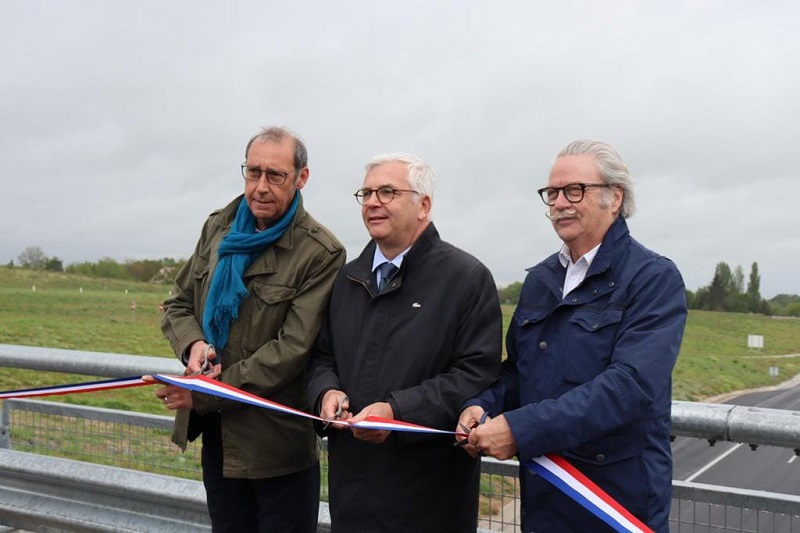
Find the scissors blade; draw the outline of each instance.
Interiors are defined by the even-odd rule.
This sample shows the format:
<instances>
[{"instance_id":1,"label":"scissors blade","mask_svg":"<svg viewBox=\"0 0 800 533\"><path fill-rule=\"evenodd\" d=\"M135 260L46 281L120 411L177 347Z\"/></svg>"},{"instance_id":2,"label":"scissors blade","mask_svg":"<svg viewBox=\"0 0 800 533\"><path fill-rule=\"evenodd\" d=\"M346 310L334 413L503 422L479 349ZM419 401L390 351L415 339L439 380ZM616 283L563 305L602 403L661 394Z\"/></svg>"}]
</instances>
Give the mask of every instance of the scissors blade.
<instances>
[{"instance_id":1,"label":"scissors blade","mask_svg":"<svg viewBox=\"0 0 800 533\"><path fill-rule=\"evenodd\" d=\"M456 441L453 445L454 446L463 446L467 444L468 442L468 435L470 434L471 430L471 429L466 427L463 423L459 423L459 426L462 430L467 436L463 438Z\"/></svg>"},{"instance_id":2,"label":"scissors blade","mask_svg":"<svg viewBox=\"0 0 800 533\"><path fill-rule=\"evenodd\" d=\"M343 404L346 402L350 403L349 402L349 398L345 395L339 402L339 404L337 410L335 414L335 419L339 419L341 416L343 412Z\"/></svg>"}]
</instances>

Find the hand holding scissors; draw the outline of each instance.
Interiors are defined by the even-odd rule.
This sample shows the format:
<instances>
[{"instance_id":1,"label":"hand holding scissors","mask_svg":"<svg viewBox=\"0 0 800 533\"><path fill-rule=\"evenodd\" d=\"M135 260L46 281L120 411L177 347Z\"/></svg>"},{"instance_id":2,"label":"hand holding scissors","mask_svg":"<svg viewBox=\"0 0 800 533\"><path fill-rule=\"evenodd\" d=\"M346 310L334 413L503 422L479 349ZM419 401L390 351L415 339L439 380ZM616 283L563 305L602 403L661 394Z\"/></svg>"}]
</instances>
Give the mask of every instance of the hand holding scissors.
<instances>
[{"instance_id":1,"label":"hand holding scissors","mask_svg":"<svg viewBox=\"0 0 800 533\"><path fill-rule=\"evenodd\" d=\"M214 346L203 341L196 341L191 345L188 362L185 371L185 375L194 376L202 374L215 379L221 372L221 364L214 364L213 361L217 359L217 355Z\"/></svg>"},{"instance_id":2,"label":"hand holding scissors","mask_svg":"<svg viewBox=\"0 0 800 533\"><path fill-rule=\"evenodd\" d=\"M457 446L464 446L468 453L474 458L475 454L482 456L486 454L476 445L470 445L469 441L469 437L473 429L484 423L488 417L488 412L484 411L476 421L473 417L473 413L468 413L465 418L465 413L472 408L468 408L462 414L458 425L460 429L466 436L458 440L452 445ZM472 418L469 427L461 420ZM476 409L480 409L478 406ZM475 453L472 453L473 449Z\"/></svg>"},{"instance_id":3,"label":"hand holding scissors","mask_svg":"<svg viewBox=\"0 0 800 533\"><path fill-rule=\"evenodd\" d=\"M202 341L196 341L191 346L185 374L189 376L205 375L213 379L218 377L221 372L221 365L211 363L217 357L213 346ZM166 385L155 390L155 394L169 410L189 410L193 408L193 400L191 390L173 385ZM144 381L154 381L153 376L143 376Z\"/></svg>"},{"instance_id":4,"label":"hand holding scissors","mask_svg":"<svg viewBox=\"0 0 800 533\"><path fill-rule=\"evenodd\" d=\"M324 426L327 430L332 421L345 420L351 418L353 414L348 411L349 407L349 397L342 391L334 389L329 389L323 396L320 409L320 417L326 421ZM333 424L338 429L342 429L350 427L346 424Z\"/></svg>"},{"instance_id":5,"label":"hand holding scissors","mask_svg":"<svg viewBox=\"0 0 800 533\"><path fill-rule=\"evenodd\" d=\"M473 457L488 455L500 460L510 459L517 454L517 444L506 419L502 414L492 418L478 406L471 406L462 411L459 421L459 431L466 434L466 439L462 438L455 443L463 447L468 454Z\"/></svg>"}]
</instances>

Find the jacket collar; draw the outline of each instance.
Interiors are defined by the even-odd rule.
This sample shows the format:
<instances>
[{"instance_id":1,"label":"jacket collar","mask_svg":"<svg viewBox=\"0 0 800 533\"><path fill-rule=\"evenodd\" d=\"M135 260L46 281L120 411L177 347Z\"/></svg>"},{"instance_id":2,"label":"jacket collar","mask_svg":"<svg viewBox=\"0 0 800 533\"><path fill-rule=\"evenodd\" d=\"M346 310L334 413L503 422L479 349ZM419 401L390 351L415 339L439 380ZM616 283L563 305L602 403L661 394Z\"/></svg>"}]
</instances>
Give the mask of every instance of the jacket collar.
<instances>
[{"instance_id":1,"label":"jacket collar","mask_svg":"<svg viewBox=\"0 0 800 533\"><path fill-rule=\"evenodd\" d=\"M629 230L625 218L619 215L604 236L602 243L587 273L587 277L608 269L618 254L617 252L621 242L629 236Z\"/></svg>"},{"instance_id":2,"label":"jacket collar","mask_svg":"<svg viewBox=\"0 0 800 533\"><path fill-rule=\"evenodd\" d=\"M413 244L404 258L400 269L393 279L402 282L402 276L422 261L428 251L439 238L439 232L431 221L422 233ZM377 244L374 240L370 240L361 253L354 261L345 267L345 271L348 277L363 284L371 290L375 290L375 282L372 270L373 258Z\"/></svg>"},{"instance_id":3,"label":"jacket collar","mask_svg":"<svg viewBox=\"0 0 800 533\"><path fill-rule=\"evenodd\" d=\"M595 275L610 269L613 261L618 260L619 256L619 249L623 242L629 238L629 230L625 219L620 215L612 224L603 238L602 243L586 275L587 279ZM560 300L561 289L566 269L559 260L559 253L556 252L537 265L526 269L527 272L538 272L538 276Z\"/></svg>"}]
</instances>

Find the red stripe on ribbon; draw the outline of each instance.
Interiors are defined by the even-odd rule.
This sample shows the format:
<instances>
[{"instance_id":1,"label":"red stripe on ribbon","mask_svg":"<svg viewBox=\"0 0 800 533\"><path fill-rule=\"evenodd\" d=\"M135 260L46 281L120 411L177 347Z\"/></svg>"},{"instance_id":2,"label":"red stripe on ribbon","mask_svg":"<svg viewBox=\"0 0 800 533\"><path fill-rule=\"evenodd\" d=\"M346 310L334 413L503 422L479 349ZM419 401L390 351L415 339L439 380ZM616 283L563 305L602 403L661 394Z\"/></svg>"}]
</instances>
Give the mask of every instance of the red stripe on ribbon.
<instances>
[{"instance_id":1,"label":"red stripe on ribbon","mask_svg":"<svg viewBox=\"0 0 800 533\"><path fill-rule=\"evenodd\" d=\"M653 531L647 525L642 522L606 492L560 455L554 454L546 454L545 456L566 471L577 481L591 491L628 520L634 525L647 533Z\"/></svg>"}]
</instances>

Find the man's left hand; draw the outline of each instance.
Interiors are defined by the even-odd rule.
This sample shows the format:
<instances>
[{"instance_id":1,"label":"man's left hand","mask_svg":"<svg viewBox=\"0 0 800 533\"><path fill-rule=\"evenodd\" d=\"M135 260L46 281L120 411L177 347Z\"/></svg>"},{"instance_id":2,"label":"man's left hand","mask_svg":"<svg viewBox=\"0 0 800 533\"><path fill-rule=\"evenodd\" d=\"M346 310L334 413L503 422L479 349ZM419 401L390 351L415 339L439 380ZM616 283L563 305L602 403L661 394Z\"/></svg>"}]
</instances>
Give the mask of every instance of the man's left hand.
<instances>
[{"instance_id":1,"label":"man's left hand","mask_svg":"<svg viewBox=\"0 0 800 533\"><path fill-rule=\"evenodd\" d=\"M171 410L183 409L190 410L193 408L193 404L192 395L190 390L172 385L166 385L155 390L155 396L162 400L165 406Z\"/></svg>"},{"instance_id":2,"label":"man's left hand","mask_svg":"<svg viewBox=\"0 0 800 533\"><path fill-rule=\"evenodd\" d=\"M367 406L352 418L347 421L352 424L365 420L369 416L375 416L390 419L394 419L393 410L388 402L378 402ZM379 444L384 442L392 432L388 430L382 430L366 429L351 427L354 437L363 441Z\"/></svg>"}]
</instances>

